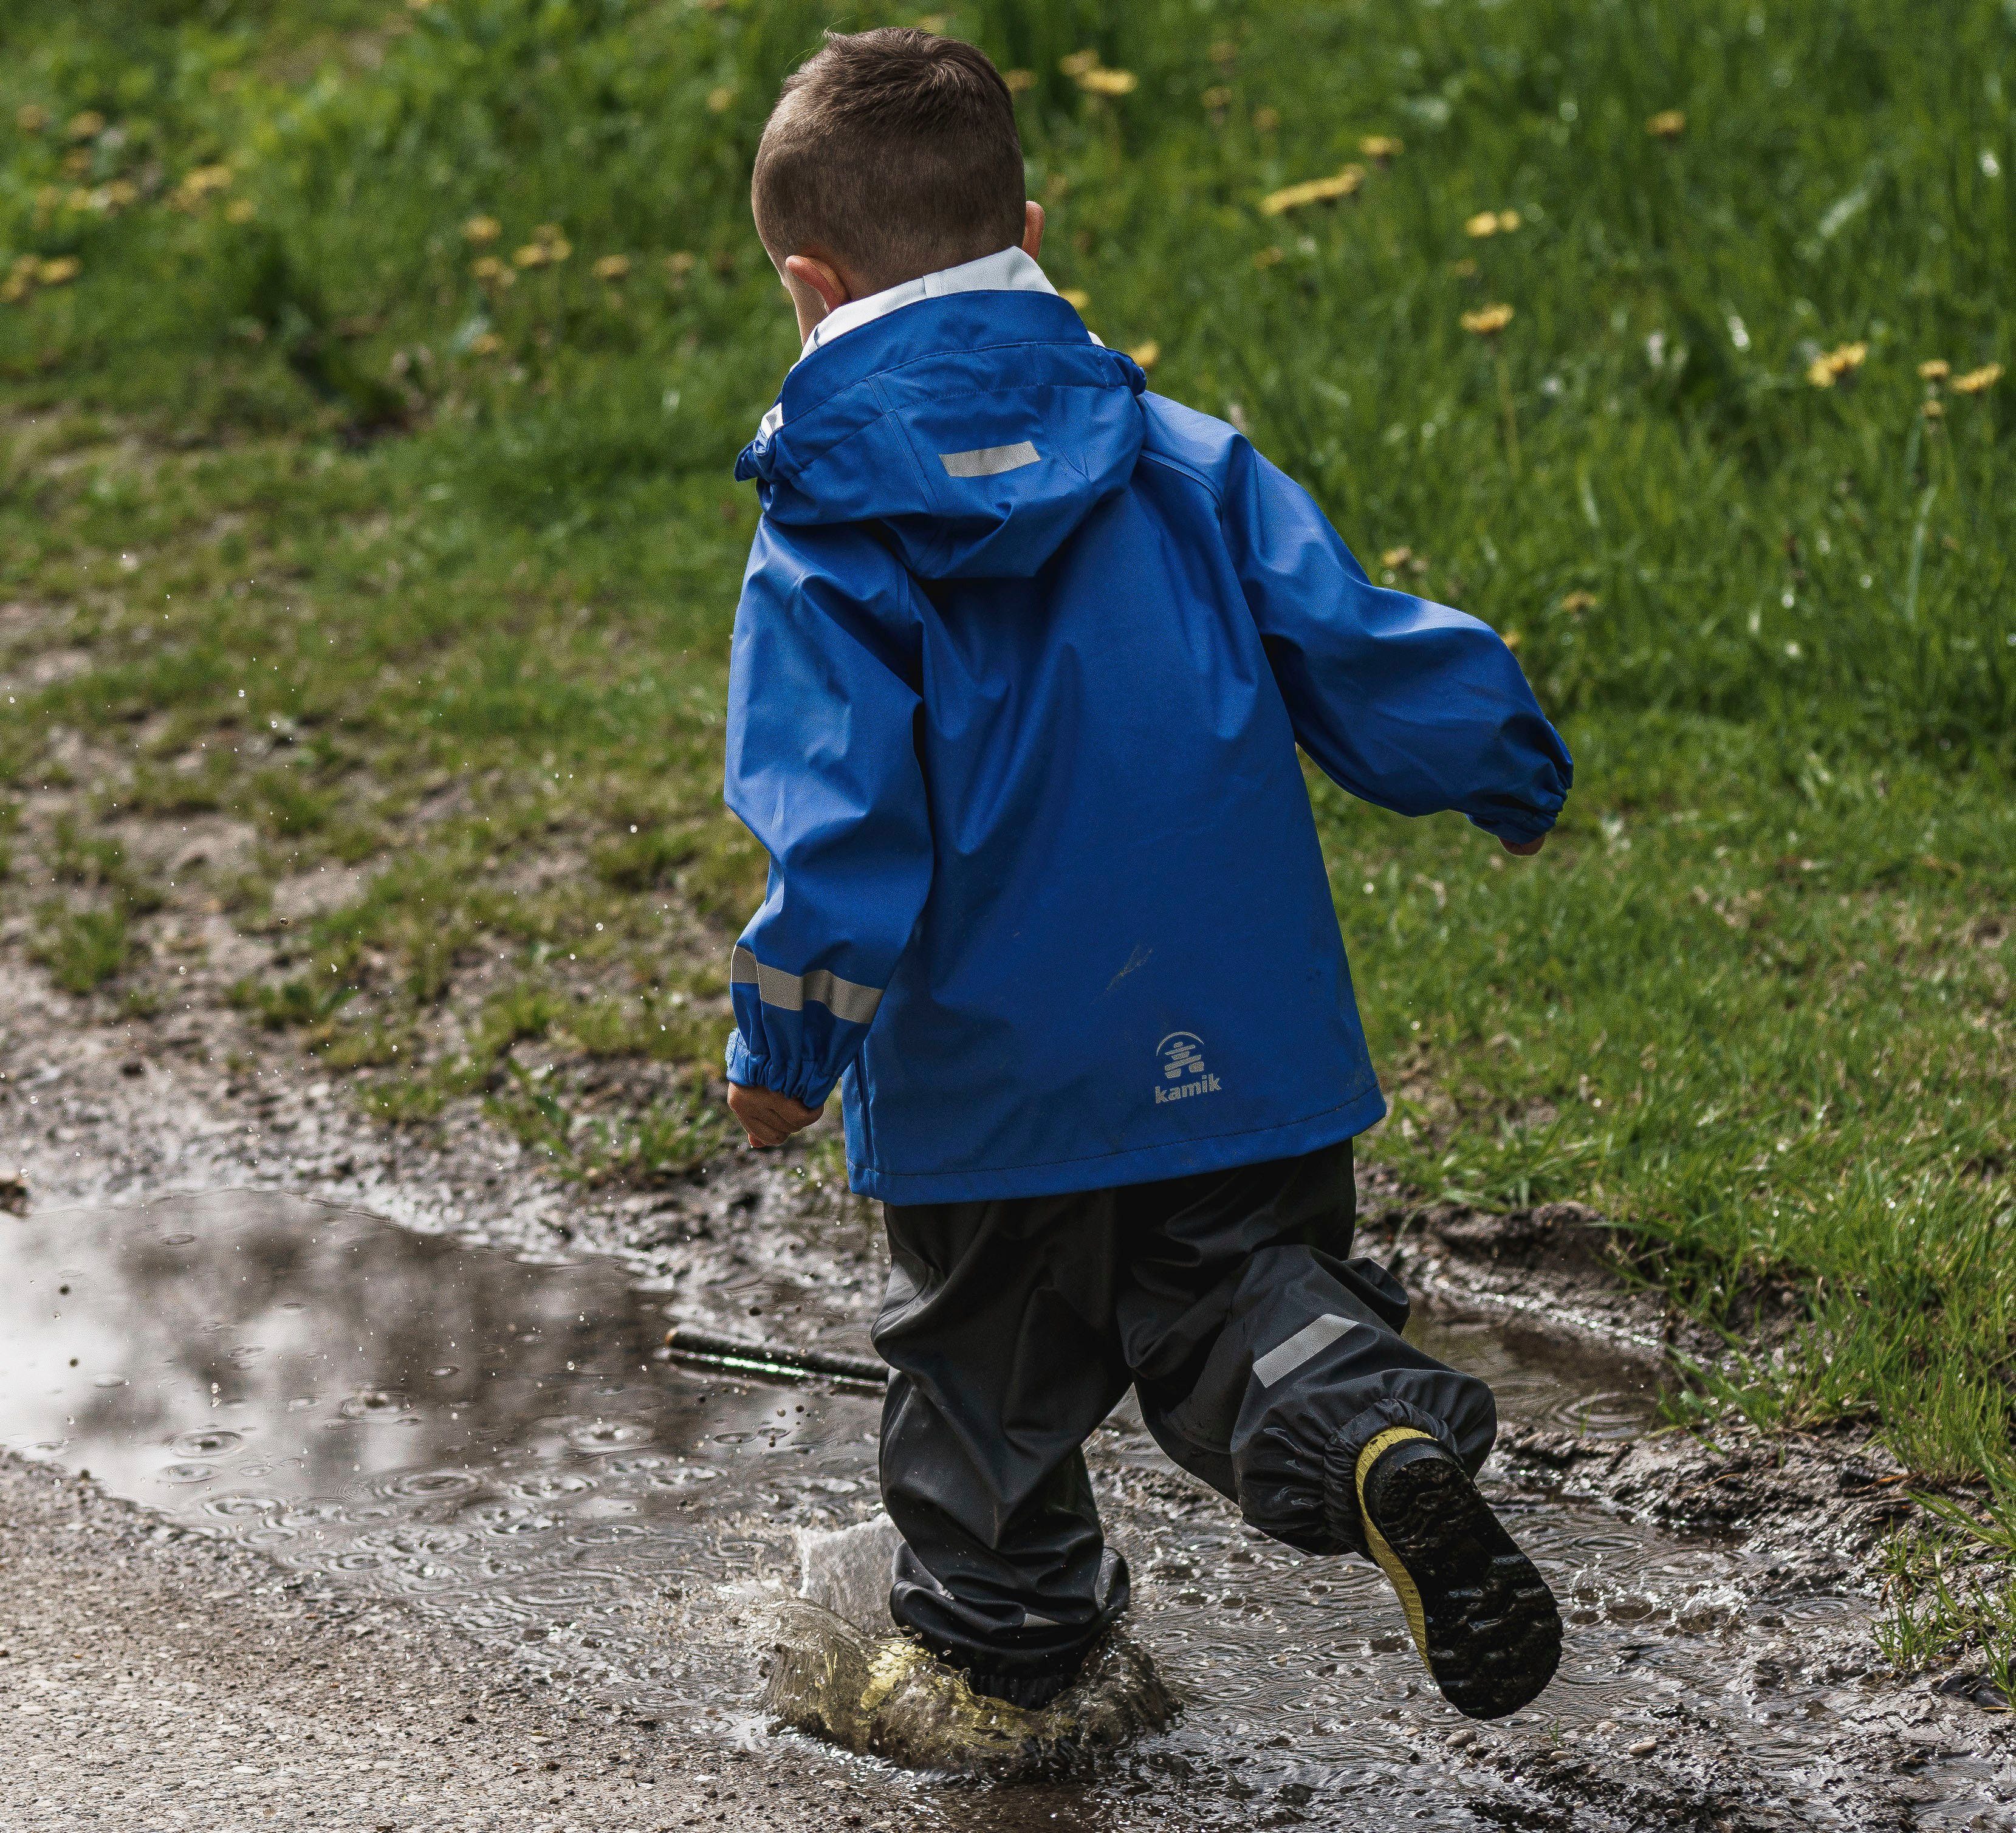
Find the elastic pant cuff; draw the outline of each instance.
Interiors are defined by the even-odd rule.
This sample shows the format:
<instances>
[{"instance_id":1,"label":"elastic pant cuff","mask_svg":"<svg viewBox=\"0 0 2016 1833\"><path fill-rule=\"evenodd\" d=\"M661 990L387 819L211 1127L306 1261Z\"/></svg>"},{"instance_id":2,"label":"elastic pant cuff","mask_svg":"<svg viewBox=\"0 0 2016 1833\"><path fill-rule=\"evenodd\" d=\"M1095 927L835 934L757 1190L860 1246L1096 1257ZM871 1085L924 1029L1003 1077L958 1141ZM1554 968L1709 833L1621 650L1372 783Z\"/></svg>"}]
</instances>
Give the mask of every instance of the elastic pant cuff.
<instances>
[{"instance_id":1,"label":"elastic pant cuff","mask_svg":"<svg viewBox=\"0 0 2016 1833\"><path fill-rule=\"evenodd\" d=\"M1354 1417L1327 1442L1323 1453L1324 1525L1335 1550L1352 1552L1370 1558L1358 1499L1355 1478L1357 1460L1367 1444L1381 1431L1395 1426L1410 1427L1427 1433L1460 1462L1461 1457L1447 1424L1403 1400L1391 1398L1377 1402Z\"/></svg>"},{"instance_id":2,"label":"elastic pant cuff","mask_svg":"<svg viewBox=\"0 0 2016 1833\"><path fill-rule=\"evenodd\" d=\"M995 1698L1025 1710L1039 1711L1049 1705L1068 1687L1077 1673L1075 1666L1070 1672L1005 1674L974 1666L962 1670L970 1689L974 1694Z\"/></svg>"}]
</instances>

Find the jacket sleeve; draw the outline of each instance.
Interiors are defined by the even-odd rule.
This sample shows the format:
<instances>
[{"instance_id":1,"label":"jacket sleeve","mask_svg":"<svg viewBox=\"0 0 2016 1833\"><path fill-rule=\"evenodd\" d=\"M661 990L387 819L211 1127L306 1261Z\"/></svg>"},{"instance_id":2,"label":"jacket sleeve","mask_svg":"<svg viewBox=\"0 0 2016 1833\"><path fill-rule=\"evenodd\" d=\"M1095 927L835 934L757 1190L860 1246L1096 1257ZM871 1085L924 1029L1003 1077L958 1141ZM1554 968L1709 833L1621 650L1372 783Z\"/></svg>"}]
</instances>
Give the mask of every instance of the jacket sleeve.
<instances>
[{"instance_id":1,"label":"jacket sleeve","mask_svg":"<svg viewBox=\"0 0 2016 1833\"><path fill-rule=\"evenodd\" d=\"M1494 836L1517 843L1536 837L1553 826L1572 779L1572 762L1503 639L1479 620L1430 601L1373 585L1310 495L1241 440L1231 466L1221 511L1236 566L1300 744L1334 781L1360 798L1410 816L1454 808Z\"/></svg>"},{"instance_id":2,"label":"jacket sleeve","mask_svg":"<svg viewBox=\"0 0 2016 1833\"><path fill-rule=\"evenodd\" d=\"M909 619L904 579L879 547L841 544L822 566L765 524L759 529L738 608L731 650L725 799L769 854L768 895L733 949L730 987L737 1027L727 1046L728 1078L819 1106L858 1053L930 890L933 844L913 727L920 697L905 675L903 627Z\"/></svg>"}]
</instances>

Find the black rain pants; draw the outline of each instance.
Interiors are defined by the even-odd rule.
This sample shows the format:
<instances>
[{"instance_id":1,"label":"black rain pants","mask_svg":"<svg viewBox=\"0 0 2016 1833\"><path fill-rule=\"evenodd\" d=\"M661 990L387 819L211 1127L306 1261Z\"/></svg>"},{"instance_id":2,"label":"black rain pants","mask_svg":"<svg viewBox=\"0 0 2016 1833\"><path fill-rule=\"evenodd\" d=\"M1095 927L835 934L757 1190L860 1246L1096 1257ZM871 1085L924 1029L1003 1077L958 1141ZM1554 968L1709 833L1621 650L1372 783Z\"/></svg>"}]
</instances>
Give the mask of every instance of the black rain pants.
<instances>
[{"instance_id":1,"label":"black rain pants","mask_svg":"<svg viewBox=\"0 0 2016 1833\"><path fill-rule=\"evenodd\" d=\"M1081 1445L1133 1385L1150 1431L1173 1460L1234 1500L1253 1527L1311 1554L1365 1550L1353 1481L1358 1452L1381 1429L1404 1424L1431 1432L1475 1473L1496 1437L1495 1403L1483 1381L1449 1369L1402 1339L1409 1301L1393 1277L1370 1259L1350 1259L1356 1201L1349 1141L1307 1155L1164 1182L1050 1197L884 1207L893 1266L873 1341L891 1368L880 1435L880 1475L885 1506L903 1538L890 1601L895 1619L980 1682L1017 1682L1066 1675L1129 1601L1125 1563L1105 1545Z\"/></svg>"}]
</instances>

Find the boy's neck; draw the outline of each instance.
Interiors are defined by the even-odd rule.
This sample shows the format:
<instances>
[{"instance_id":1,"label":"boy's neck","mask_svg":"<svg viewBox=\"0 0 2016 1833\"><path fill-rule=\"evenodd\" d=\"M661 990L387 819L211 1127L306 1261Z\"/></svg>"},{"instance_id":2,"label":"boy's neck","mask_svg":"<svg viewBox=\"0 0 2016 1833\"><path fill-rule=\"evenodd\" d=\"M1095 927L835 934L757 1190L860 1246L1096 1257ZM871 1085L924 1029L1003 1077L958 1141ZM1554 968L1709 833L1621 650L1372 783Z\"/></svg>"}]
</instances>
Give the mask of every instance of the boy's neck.
<instances>
[{"instance_id":1,"label":"boy's neck","mask_svg":"<svg viewBox=\"0 0 2016 1833\"><path fill-rule=\"evenodd\" d=\"M1056 291L1035 259L1020 247L1011 247L982 257L914 278L823 310L805 332L801 358L850 330L922 300L969 291L1031 291L1053 293Z\"/></svg>"}]
</instances>

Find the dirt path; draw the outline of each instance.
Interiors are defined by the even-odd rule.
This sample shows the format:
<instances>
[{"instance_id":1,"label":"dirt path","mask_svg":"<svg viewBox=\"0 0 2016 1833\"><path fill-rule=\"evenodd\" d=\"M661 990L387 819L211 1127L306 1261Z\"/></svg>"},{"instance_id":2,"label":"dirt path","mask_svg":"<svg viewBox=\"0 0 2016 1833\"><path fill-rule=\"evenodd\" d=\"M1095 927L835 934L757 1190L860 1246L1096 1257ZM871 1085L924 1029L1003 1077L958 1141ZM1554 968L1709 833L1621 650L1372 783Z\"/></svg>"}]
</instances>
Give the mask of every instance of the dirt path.
<instances>
[{"instance_id":1,"label":"dirt path","mask_svg":"<svg viewBox=\"0 0 2016 1833\"><path fill-rule=\"evenodd\" d=\"M13 1833L96 1826L131 1833L185 1827L217 1833L256 1828L484 1829L625 1833L712 1825L790 1830L867 1824L828 1784L742 1755L685 1746L656 1727L596 1709L537 1700L457 1637L410 1612L322 1594L243 1550L180 1532L85 1484L9 1459L0 1462L0 1824Z\"/></svg>"}]
</instances>

